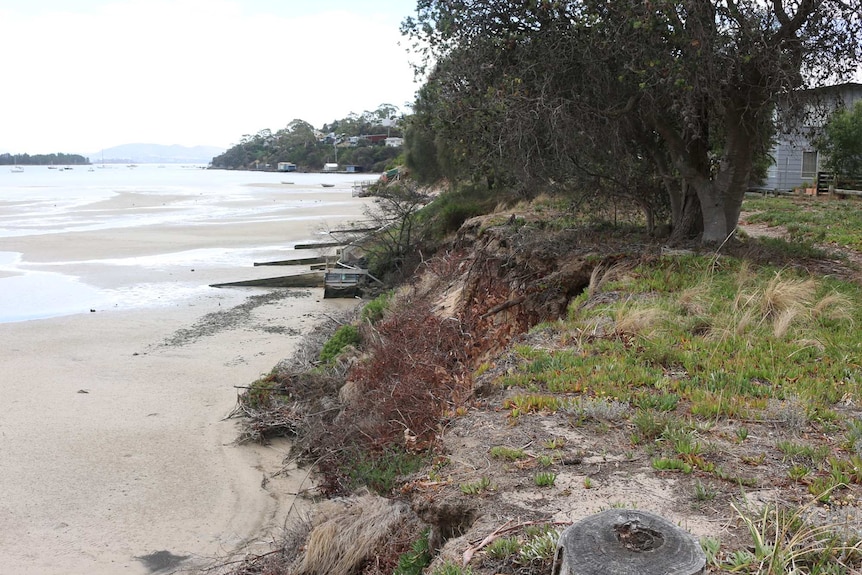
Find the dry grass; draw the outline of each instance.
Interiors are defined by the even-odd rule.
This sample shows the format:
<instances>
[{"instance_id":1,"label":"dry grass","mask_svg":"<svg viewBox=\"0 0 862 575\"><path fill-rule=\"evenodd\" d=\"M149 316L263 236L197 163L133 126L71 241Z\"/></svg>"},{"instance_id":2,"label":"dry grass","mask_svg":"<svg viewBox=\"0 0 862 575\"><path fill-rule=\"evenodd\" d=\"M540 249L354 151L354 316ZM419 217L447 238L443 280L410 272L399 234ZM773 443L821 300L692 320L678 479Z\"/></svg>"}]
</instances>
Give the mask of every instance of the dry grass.
<instances>
[{"instance_id":1,"label":"dry grass","mask_svg":"<svg viewBox=\"0 0 862 575\"><path fill-rule=\"evenodd\" d=\"M808 504L798 508L787 507L777 503L765 505L760 509L755 509L750 504L740 505L731 502L732 507L747 528L753 544L753 549L737 552L724 565L728 570L763 575L783 575L789 573L846 573L858 555L861 542L842 540L836 536L841 526L818 524L809 520L813 513L816 499Z\"/></svg>"},{"instance_id":2,"label":"dry grass","mask_svg":"<svg viewBox=\"0 0 862 575\"><path fill-rule=\"evenodd\" d=\"M812 278L800 279L784 279L779 271L760 292L756 294L763 320L779 321L781 317L791 315L795 317L809 309L814 302L818 283Z\"/></svg>"},{"instance_id":3,"label":"dry grass","mask_svg":"<svg viewBox=\"0 0 862 575\"><path fill-rule=\"evenodd\" d=\"M411 525L415 520L407 505L370 495L355 498L327 501L317 506L317 514L313 520L313 526L306 541L305 550L294 575L352 575L364 563L373 558L387 545L397 532Z\"/></svg>"},{"instance_id":4,"label":"dry grass","mask_svg":"<svg viewBox=\"0 0 862 575\"><path fill-rule=\"evenodd\" d=\"M615 318L615 330L617 334L632 335L640 335L645 337L649 337L657 331L666 319L666 312L656 307L633 307L623 306L618 311Z\"/></svg>"}]
</instances>

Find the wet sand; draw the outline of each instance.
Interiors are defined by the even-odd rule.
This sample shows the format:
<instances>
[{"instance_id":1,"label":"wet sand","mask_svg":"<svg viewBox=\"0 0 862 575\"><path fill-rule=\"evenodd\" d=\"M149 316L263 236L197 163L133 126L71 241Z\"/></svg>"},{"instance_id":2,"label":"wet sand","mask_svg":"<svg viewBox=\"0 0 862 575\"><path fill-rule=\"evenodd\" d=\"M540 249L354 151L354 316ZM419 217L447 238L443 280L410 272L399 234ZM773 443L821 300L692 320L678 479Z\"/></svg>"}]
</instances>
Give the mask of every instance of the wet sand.
<instances>
[{"instance_id":1,"label":"wet sand","mask_svg":"<svg viewBox=\"0 0 862 575\"><path fill-rule=\"evenodd\" d=\"M298 491L305 472L293 472L285 478L272 478L288 448L283 444L267 447L234 445L237 421L223 419L235 405L237 389L271 370L301 342L301 334L332 313L356 305L355 300L322 300L322 290L286 290L212 289L188 299L147 309L101 308L63 317L0 324L0 568L0 572L27 574L144 574L188 556L179 566L186 568L223 556L281 526L293 499L281 494ZM62 234L0 241L0 250L19 251L30 261L67 261L62 272L75 272L95 284L111 285L121 279L116 269L89 261L98 246L103 258L117 252L106 249L102 231L72 239ZM134 231L115 247L126 257L151 253L150 245L171 242L179 249L214 247L216 232L173 225ZM285 273L285 268L235 270L226 264L223 268L184 270L183 282L246 279ZM272 241L272 233L284 238L284 227L263 231L256 223L228 224L225 229L252 245ZM358 203L333 211L333 222L362 212ZM293 230L298 239L308 238L311 227ZM179 273L179 268L155 273Z\"/></svg>"}]
</instances>

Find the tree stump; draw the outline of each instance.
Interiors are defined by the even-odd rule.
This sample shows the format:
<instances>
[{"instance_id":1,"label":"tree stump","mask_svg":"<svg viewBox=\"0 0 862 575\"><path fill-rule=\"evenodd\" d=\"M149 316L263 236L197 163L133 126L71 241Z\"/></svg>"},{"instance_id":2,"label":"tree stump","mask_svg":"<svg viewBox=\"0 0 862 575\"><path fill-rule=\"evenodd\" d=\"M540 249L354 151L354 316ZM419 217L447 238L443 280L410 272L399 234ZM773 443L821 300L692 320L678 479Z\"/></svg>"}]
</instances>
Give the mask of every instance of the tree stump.
<instances>
[{"instance_id":1,"label":"tree stump","mask_svg":"<svg viewBox=\"0 0 862 575\"><path fill-rule=\"evenodd\" d=\"M552 570L552 575L698 575L704 573L706 558L698 542L688 533L661 517L647 512L635 510L612 509L589 517L567 528L560 536Z\"/></svg>"}]
</instances>

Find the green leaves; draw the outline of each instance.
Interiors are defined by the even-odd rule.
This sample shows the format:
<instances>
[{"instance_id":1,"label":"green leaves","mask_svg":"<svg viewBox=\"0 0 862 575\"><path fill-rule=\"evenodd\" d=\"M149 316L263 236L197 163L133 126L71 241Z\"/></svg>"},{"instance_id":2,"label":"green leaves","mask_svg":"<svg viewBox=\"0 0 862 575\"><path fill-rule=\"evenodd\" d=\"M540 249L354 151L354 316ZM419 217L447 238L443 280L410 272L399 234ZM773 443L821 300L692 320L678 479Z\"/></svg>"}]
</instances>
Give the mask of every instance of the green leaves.
<instances>
[{"instance_id":1,"label":"green leaves","mask_svg":"<svg viewBox=\"0 0 862 575\"><path fill-rule=\"evenodd\" d=\"M824 133L817 143L818 150L827 156L827 167L837 175L839 180L862 180L862 101L857 101L854 107L850 109L841 109L832 114L824 129Z\"/></svg>"}]
</instances>

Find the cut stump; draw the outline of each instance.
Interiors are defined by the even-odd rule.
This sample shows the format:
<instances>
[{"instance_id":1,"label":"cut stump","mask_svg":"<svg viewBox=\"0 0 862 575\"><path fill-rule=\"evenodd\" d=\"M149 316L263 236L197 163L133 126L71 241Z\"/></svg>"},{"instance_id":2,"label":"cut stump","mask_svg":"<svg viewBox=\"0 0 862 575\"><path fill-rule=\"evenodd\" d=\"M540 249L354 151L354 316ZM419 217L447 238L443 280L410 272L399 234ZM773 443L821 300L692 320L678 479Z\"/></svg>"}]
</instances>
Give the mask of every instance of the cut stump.
<instances>
[{"instance_id":1,"label":"cut stump","mask_svg":"<svg viewBox=\"0 0 862 575\"><path fill-rule=\"evenodd\" d=\"M704 573L706 558L699 544L690 534L661 517L647 512L635 510L611 509L589 517L567 528L560 536L552 570L552 575L696 575Z\"/></svg>"}]
</instances>

